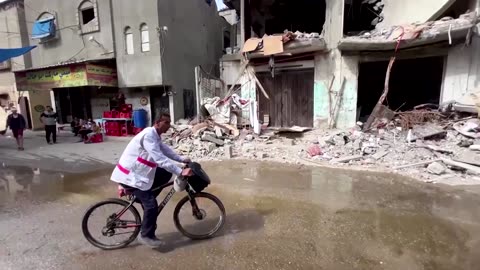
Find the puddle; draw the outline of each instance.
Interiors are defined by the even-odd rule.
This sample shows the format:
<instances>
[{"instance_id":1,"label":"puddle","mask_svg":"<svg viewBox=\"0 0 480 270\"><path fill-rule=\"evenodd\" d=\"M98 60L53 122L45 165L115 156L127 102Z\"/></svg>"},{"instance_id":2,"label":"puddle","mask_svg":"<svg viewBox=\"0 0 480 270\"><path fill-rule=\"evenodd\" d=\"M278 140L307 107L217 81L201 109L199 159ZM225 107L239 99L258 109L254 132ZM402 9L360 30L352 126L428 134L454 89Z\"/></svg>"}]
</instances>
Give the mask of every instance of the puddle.
<instances>
[{"instance_id":1,"label":"puddle","mask_svg":"<svg viewBox=\"0 0 480 270\"><path fill-rule=\"evenodd\" d=\"M284 165L269 163L229 161L204 163L204 167L214 183L207 191L217 195L225 204L228 216L225 230L219 237L210 242L180 242L186 246L181 252L191 253L196 263L205 265L214 260L225 269L231 264L223 259L233 256L238 259L238 267L233 269L476 269L480 261L480 199L477 195L453 189L448 189L416 182L399 176L341 170ZM21 167L7 167L0 170L0 206L22 202L39 202L73 197L76 201L85 196L102 198L115 196L113 185L108 179L112 170L104 170L86 174L63 174L50 171L37 171ZM178 241L179 234L175 232L163 237L170 242ZM202 251L206 248L212 251L207 259ZM181 269L189 266L188 262L181 261ZM94 257L95 263L103 262L101 258ZM138 261L139 254L130 259ZM122 256L130 253L126 249Z\"/></svg>"},{"instance_id":2,"label":"puddle","mask_svg":"<svg viewBox=\"0 0 480 270\"><path fill-rule=\"evenodd\" d=\"M1 167L0 174L0 207L10 205L25 203L39 203L45 201L52 201L73 194L98 194L102 191L98 187L103 187L108 180L108 176L111 170L105 170L82 174L68 174L35 168L17 166ZM101 177L106 181L94 181Z\"/></svg>"}]
</instances>

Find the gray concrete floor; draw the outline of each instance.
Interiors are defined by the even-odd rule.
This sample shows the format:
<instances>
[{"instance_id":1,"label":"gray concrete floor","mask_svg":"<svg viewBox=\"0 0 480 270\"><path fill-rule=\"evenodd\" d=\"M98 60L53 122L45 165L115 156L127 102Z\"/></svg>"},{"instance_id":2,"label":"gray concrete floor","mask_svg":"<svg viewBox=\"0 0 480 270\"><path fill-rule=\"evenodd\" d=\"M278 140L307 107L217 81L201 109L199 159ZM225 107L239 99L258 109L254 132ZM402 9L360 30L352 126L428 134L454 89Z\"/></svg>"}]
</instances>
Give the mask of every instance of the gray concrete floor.
<instances>
[{"instance_id":1,"label":"gray concrete floor","mask_svg":"<svg viewBox=\"0 0 480 270\"><path fill-rule=\"evenodd\" d=\"M90 245L82 236L80 223L84 212L91 204L116 195L116 186L109 181L110 168L78 174L42 170L34 172L26 167L5 166L0 172L0 269L232 269L468 269L477 269L480 262L480 216L478 195L458 188L437 187L386 174L376 174L266 163L233 161L203 164L214 182L206 191L216 195L224 202L228 214L226 226L214 239L203 241L191 241L177 232L173 225L172 212L175 204L184 194L177 194L159 218L157 236L166 242L163 248L155 250L134 243L126 248L114 251L102 251Z\"/></svg>"}]
</instances>

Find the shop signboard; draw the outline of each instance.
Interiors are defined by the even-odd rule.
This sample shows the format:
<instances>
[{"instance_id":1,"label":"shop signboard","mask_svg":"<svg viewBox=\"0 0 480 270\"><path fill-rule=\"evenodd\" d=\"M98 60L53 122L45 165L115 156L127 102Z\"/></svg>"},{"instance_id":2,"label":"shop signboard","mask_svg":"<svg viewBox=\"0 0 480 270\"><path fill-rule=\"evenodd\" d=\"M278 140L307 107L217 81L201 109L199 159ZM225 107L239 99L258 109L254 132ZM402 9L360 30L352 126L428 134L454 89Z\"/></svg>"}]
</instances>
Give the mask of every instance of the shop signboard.
<instances>
[{"instance_id":1,"label":"shop signboard","mask_svg":"<svg viewBox=\"0 0 480 270\"><path fill-rule=\"evenodd\" d=\"M114 68L99 65L85 64L77 64L67 66L57 67L34 71L16 72L15 74L18 91L50 90L56 88L65 88L87 86L103 86L116 87L118 83L116 71Z\"/></svg>"}]
</instances>

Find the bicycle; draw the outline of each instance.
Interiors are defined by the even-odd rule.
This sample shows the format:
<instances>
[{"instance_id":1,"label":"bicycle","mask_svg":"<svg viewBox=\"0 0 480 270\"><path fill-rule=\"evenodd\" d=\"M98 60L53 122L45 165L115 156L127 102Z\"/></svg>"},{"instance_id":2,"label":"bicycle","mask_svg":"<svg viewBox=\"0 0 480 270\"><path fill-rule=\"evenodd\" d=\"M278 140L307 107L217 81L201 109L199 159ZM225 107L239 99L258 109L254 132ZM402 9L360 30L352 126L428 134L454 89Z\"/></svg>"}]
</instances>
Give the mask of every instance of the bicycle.
<instances>
[{"instance_id":1,"label":"bicycle","mask_svg":"<svg viewBox=\"0 0 480 270\"><path fill-rule=\"evenodd\" d=\"M141 217L138 211L133 204L137 202L135 196L126 192L120 192L119 197L122 198L126 196L127 200L116 198L108 199L95 204L88 209L85 214L82 221L82 231L86 239L94 246L106 250L111 250L125 247L134 241L137 237L140 231L141 223ZM216 196L202 191L210 184L210 180L198 163L191 163L188 165L192 170L195 176L186 178L186 189L187 195L178 202L174 210L173 215L175 227L185 236L193 240L204 240L212 237L225 225L226 213L223 203ZM93 213L101 207L111 205L121 206L121 210L108 213L106 219L104 215L100 222L101 224L105 223L101 230L101 236L107 237L107 239L120 235L129 235L125 240L111 244L107 244L95 238L89 229L88 225ZM191 209L191 214L195 221L206 221L213 224L213 228L204 233L195 233L189 230L200 226L186 226L182 224L179 217L180 211L190 201ZM200 199L206 199L214 203L220 212L220 215L217 221L207 219L207 213L205 209L200 208L197 202ZM159 205L158 216L176 192L173 186ZM175 185L172 181L152 190L157 191ZM123 218L129 212L133 217L133 221L127 218ZM122 229L134 229L123 233ZM205 177L198 177L202 172Z\"/></svg>"}]
</instances>

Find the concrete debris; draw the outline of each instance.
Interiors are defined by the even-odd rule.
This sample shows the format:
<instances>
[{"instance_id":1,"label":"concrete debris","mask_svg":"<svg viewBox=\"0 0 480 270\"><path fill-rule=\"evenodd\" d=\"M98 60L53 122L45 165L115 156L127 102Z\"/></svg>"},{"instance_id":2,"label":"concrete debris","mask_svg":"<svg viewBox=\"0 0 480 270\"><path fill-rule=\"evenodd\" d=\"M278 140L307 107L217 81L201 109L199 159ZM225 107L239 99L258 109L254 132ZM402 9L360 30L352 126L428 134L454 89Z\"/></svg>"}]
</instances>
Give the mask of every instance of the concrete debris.
<instances>
[{"instance_id":1,"label":"concrete debris","mask_svg":"<svg viewBox=\"0 0 480 270\"><path fill-rule=\"evenodd\" d=\"M432 110L433 114L411 112L406 114L396 113L394 117L380 117L381 121L375 121L368 130L362 131L363 123L357 123L351 128L343 130L302 130L298 133L280 133L276 130L265 131L260 135L255 135L251 129L238 130L235 126L208 120L199 123L177 125L180 130L169 134L163 140L172 144L180 152L195 160L237 159L260 159L279 162L341 166L358 166L359 168L389 171L396 170L403 174L426 180L432 179L432 175L445 175L447 172L453 176L464 178L474 174L480 174L480 138L479 121L475 117L465 118L465 114L444 110L440 107L420 106L421 110ZM407 133L411 133L411 143L406 142ZM405 125L405 114L412 126Z\"/></svg>"},{"instance_id":2,"label":"concrete debris","mask_svg":"<svg viewBox=\"0 0 480 270\"><path fill-rule=\"evenodd\" d=\"M428 172L436 175L440 175L445 174L447 169L446 168L442 163L438 162L434 162L429 165L428 164L427 170Z\"/></svg>"},{"instance_id":3,"label":"concrete debris","mask_svg":"<svg viewBox=\"0 0 480 270\"><path fill-rule=\"evenodd\" d=\"M224 154L227 159L229 159L233 158L233 150L231 145L225 145L224 148Z\"/></svg>"},{"instance_id":4,"label":"concrete debris","mask_svg":"<svg viewBox=\"0 0 480 270\"><path fill-rule=\"evenodd\" d=\"M351 161L355 161L363 159L365 157L362 155L351 155L353 156L342 157L344 158L339 158L332 160L332 163L347 163Z\"/></svg>"},{"instance_id":5,"label":"concrete debris","mask_svg":"<svg viewBox=\"0 0 480 270\"><path fill-rule=\"evenodd\" d=\"M468 147L470 148L469 149L473 150L474 151L480 151L480 145L472 145Z\"/></svg>"},{"instance_id":6,"label":"concrete debris","mask_svg":"<svg viewBox=\"0 0 480 270\"><path fill-rule=\"evenodd\" d=\"M362 35L349 37L346 39L365 39L379 41L394 41L400 38L403 40L410 40L420 38L425 39L434 37L439 35L439 33L449 32L475 25L478 21L478 17L475 11L461 15L458 19L448 18L443 18L437 21L431 21L423 23L414 23L383 28L378 25L376 29L369 32L363 32Z\"/></svg>"},{"instance_id":7,"label":"concrete debris","mask_svg":"<svg viewBox=\"0 0 480 270\"><path fill-rule=\"evenodd\" d=\"M371 157L375 160L378 160L384 157L390 153L390 151L388 150L382 150L377 152Z\"/></svg>"},{"instance_id":8,"label":"concrete debris","mask_svg":"<svg viewBox=\"0 0 480 270\"><path fill-rule=\"evenodd\" d=\"M222 146L224 145L224 141L217 138L213 136L207 134L203 134L201 138L202 138L203 141L206 141L214 143L217 145Z\"/></svg>"}]
</instances>

